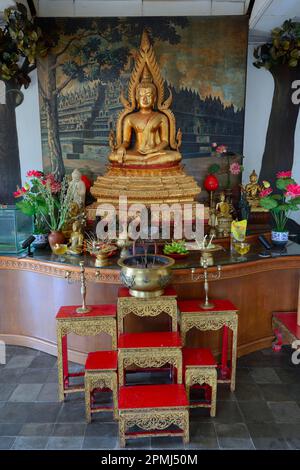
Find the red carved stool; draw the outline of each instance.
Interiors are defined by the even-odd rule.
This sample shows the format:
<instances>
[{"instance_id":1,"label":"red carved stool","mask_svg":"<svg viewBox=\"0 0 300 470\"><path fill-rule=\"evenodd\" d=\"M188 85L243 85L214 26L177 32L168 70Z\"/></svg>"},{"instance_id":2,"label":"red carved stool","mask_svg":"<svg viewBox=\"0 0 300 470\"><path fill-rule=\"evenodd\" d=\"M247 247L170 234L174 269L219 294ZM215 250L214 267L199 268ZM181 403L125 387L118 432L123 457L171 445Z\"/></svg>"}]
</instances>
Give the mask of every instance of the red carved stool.
<instances>
[{"instance_id":1,"label":"red carved stool","mask_svg":"<svg viewBox=\"0 0 300 470\"><path fill-rule=\"evenodd\" d=\"M109 334L112 339L112 349L116 349L117 345L117 337L116 318L117 310L116 305L110 304L94 305L90 306L91 310L87 313L77 313L75 309L79 306L62 306L59 310L56 316L57 334L57 347L58 369L59 400L64 400L65 394L81 391L84 391L84 385L70 386L69 380L71 377L82 376L85 373L70 373L68 369L68 360L67 335L71 333L82 336L97 335L103 333Z\"/></svg>"},{"instance_id":2,"label":"red carved stool","mask_svg":"<svg viewBox=\"0 0 300 470\"><path fill-rule=\"evenodd\" d=\"M117 395L117 389L118 385L117 380L117 351L99 351L89 353L85 365L85 397L86 419L89 423L91 420L91 414L96 412L105 411L113 408L114 418L118 420ZM113 397L113 406L93 406L93 394L97 389L105 392L112 391Z\"/></svg>"},{"instance_id":3,"label":"red carved stool","mask_svg":"<svg viewBox=\"0 0 300 470\"><path fill-rule=\"evenodd\" d=\"M168 364L174 367L177 372L177 379L178 383L182 383L182 363L181 338L178 332L149 332L145 333L127 333L119 335L118 346L119 351L118 356L118 364L119 384L124 386L124 371L131 366L135 366L143 369L148 368L152 368L161 369L164 365Z\"/></svg>"},{"instance_id":4,"label":"red carved stool","mask_svg":"<svg viewBox=\"0 0 300 470\"><path fill-rule=\"evenodd\" d=\"M238 318L238 309L230 300L213 300L214 306L210 309L203 309L201 306L201 299L195 300L186 300L178 301L178 305L181 315L181 334L183 345L185 345L187 332L193 328L203 331L215 331L223 328L223 334L221 364L217 366L220 370L220 377L217 382L224 383L230 383L231 392L235 390L236 363L237 355L237 340ZM229 329L232 333L232 345L230 357L231 357L230 365L228 365L228 357Z\"/></svg>"},{"instance_id":5,"label":"red carved stool","mask_svg":"<svg viewBox=\"0 0 300 470\"><path fill-rule=\"evenodd\" d=\"M183 374L188 398L190 403L189 407L203 407L210 408L210 414L213 418L216 414L217 381L217 364L210 349L202 348L183 348L182 352L183 356ZM205 393L205 401L201 400L201 401L191 403L190 398L190 389L195 387L204 389Z\"/></svg>"},{"instance_id":6,"label":"red carved stool","mask_svg":"<svg viewBox=\"0 0 300 470\"><path fill-rule=\"evenodd\" d=\"M119 393L119 428L120 446L125 448L126 439L150 436L182 436L184 443L189 443L189 421L188 402L184 385L170 384L172 385L151 385L125 386L120 388ZM142 431L130 431L134 426L138 426ZM176 425L177 429L170 429L171 425Z\"/></svg>"}]
</instances>

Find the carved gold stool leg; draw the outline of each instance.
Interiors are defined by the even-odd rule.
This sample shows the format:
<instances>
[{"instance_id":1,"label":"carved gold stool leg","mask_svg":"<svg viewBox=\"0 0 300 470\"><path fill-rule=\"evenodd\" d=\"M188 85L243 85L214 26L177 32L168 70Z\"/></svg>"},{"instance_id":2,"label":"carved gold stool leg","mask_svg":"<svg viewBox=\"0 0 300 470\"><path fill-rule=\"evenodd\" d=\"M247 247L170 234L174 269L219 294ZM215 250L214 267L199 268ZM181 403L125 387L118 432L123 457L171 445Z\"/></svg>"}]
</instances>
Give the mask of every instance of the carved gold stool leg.
<instances>
[{"instance_id":1,"label":"carved gold stool leg","mask_svg":"<svg viewBox=\"0 0 300 470\"><path fill-rule=\"evenodd\" d=\"M183 432L184 430L183 440L184 444L188 444L189 442L189 412L187 409L184 413L183 422Z\"/></svg>"},{"instance_id":2,"label":"carved gold stool leg","mask_svg":"<svg viewBox=\"0 0 300 470\"><path fill-rule=\"evenodd\" d=\"M125 417L121 414L120 413L119 420L119 443L121 448L124 448L126 444L125 435Z\"/></svg>"},{"instance_id":3,"label":"carved gold stool leg","mask_svg":"<svg viewBox=\"0 0 300 470\"><path fill-rule=\"evenodd\" d=\"M112 372L111 387L113 395L113 411L114 419L117 420L119 419L118 406L118 387L117 372L113 373Z\"/></svg>"},{"instance_id":4,"label":"carved gold stool leg","mask_svg":"<svg viewBox=\"0 0 300 470\"><path fill-rule=\"evenodd\" d=\"M89 424L91 421L91 392L90 381L87 373L85 373L85 377L84 381L85 385L85 404L86 420Z\"/></svg>"}]
</instances>

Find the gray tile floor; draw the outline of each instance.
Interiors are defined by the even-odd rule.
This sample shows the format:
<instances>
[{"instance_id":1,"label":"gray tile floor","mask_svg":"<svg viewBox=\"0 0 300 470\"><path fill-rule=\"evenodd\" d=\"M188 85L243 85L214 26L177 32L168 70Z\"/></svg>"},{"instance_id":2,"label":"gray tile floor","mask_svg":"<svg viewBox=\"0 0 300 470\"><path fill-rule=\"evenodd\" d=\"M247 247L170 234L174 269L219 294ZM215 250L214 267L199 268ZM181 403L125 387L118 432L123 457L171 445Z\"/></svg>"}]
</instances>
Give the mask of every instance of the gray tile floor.
<instances>
[{"instance_id":1,"label":"gray tile floor","mask_svg":"<svg viewBox=\"0 0 300 470\"><path fill-rule=\"evenodd\" d=\"M217 418L211 418L207 409L195 409L190 412L190 443L185 448L192 449L300 449L300 365L296 366L291 363L291 348L285 347L280 353L273 353L271 349L253 353L238 360L236 393L230 393L227 385L218 385ZM7 365L0 365L0 449L118 449L118 424L112 420L111 412L98 413L89 426L85 422L83 394L68 395L67 400L63 403L57 402L57 362L55 357L27 348L7 345ZM180 438L150 438L128 441L127 448L158 449L184 448ZM71 370L78 371L81 367L72 363Z\"/></svg>"}]
</instances>

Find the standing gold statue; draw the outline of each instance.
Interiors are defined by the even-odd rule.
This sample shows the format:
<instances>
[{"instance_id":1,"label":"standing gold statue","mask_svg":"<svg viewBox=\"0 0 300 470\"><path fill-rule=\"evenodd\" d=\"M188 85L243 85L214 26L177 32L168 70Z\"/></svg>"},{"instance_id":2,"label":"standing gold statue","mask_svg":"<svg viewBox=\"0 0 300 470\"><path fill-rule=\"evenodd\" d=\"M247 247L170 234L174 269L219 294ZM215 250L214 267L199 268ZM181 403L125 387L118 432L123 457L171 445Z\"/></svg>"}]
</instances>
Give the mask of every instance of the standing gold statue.
<instances>
[{"instance_id":1,"label":"standing gold statue","mask_svg":"<svg viewBox=\"0 0 300 470\"><path fill-rule=\"evenodd\" d=\"M109 138L109 143L111 150L109 157L110 164L105 175L99 176L91 189L91 193L98 201L87 209L92 219L99 203L111 203L117 207L120 194L127 197L128 203L142 203L148 206L153 203L178 203L193 202L196 196L200 193L200 189L193 177L186 175L181 163L182 156L179 151L182 140L182 133L180 129L176 132L176 124L174 114L170 108L172 101L172 95L170 90L166 99L164 82L147 32L143 31L140 48L136 56L135 64L129 82L127 98L121 93L120 100L124 108L117 117L116 138L111 130Z\"/></svg>"}]
</instances>

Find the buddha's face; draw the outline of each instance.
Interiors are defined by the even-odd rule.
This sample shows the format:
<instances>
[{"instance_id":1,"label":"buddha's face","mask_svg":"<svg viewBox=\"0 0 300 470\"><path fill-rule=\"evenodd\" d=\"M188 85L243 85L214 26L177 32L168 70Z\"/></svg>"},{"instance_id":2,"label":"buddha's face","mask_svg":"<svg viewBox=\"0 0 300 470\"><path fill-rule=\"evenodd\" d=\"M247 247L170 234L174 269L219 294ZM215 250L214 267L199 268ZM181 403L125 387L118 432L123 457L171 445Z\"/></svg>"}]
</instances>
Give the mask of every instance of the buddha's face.
<instances>
[{"instance_id":1,"label":"buddha's face","mask_svg":"<svg viewBox=\"0 0 300 470\"><path fill-rule=\"evenodd\" d=\"M250 182L253 183L257 183L257 176L255 175L250 175Z\"/></svg>"},{"instance_id":2,"label":"buddha's face","mask_svg":"<svg viewBox=\"0 0 300 470\"><path fill-rule=\"evenodd\" d=\"M153 108L154 104L155 104L156 94L153 88L151 87L141 87L138 91L137 98L138 104L141 109L146 109Z\"/></svg>"}]
</instances>

